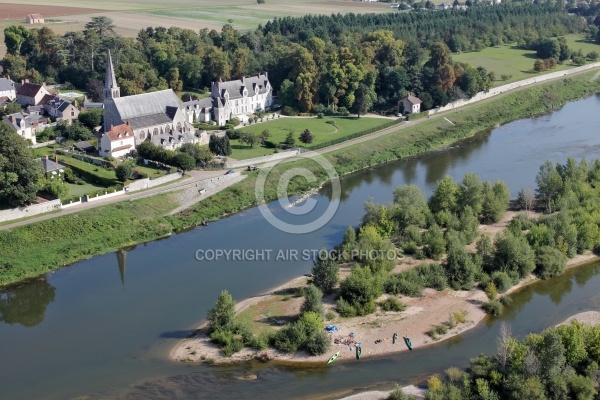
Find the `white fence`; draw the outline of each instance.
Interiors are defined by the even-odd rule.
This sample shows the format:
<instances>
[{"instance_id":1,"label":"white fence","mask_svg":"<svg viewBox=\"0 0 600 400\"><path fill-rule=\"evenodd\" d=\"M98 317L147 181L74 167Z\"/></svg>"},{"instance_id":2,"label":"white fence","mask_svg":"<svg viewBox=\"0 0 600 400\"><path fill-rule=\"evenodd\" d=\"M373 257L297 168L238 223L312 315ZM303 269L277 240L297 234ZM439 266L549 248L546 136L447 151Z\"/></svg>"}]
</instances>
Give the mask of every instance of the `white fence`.
<instances>
[{"instance_id":1,"label":"white fence","mask_svg":"<svg viewBox=\"0 0 600 400\"><path fill-rule=\"evenodd\" d=\"M289 158L296 156L299 152L297 149L292 151L287 151L265 156L244 160L229 162L225 163L225 168L235 168L242 167L250 165L259 164L282 159Z\"/></svg>"},{"instance_id":2,"label":"white fence","mask_svg":"<svg viewBox=\"0 0 600 400\"><path fill-rule=\"evenodd\" d=\"M435 109L429 110L429 115L430 115L460 107L486 99L515 89L521 87L536 83L550 80L566 76L572 74L600 67L600 62L596 62L567 70L554 72L515 82L490 89L488 92L480 92L471 98L456 101Z\"/></svg>"},{"instance_id":3,"label":"white fence","mask_svg":"<svg viewBox=\"0 0 600 400\"><path fill-rule=\"evenodd\" d=\"M61 209L61 205L60 200L56 199L58 200L49 201L25 207L19 207L11 209L5 210L0 211L0 222L3 222L23 218L45 213Z\"/></svg>"}]
</instances>

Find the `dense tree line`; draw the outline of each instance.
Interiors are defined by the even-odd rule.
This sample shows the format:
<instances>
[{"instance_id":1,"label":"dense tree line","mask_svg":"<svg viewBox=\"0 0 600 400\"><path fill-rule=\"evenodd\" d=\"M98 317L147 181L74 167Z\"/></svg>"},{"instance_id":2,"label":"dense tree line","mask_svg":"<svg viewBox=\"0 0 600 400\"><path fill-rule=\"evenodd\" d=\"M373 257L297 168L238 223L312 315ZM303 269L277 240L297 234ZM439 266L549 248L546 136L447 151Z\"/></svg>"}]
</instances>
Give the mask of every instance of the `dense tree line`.
<instances>
[{"instance_id":1,"label":"dense tree line","mask_svg":"<svg viewBox=\"0 0 600 400\"><path fill-rule=\"evenodd\" d=\"M578 399L583 400L592 400L596 398L597 392L596 386L599 372L600 354L598 347L600 332L600 326L587 326L574 321L570 324L547 329L538 334L530 334L525 339L520 341L512 337L506 325L502 326L497 342L497 351L495 355L480 355L470 360L469 368L465 372L455 368L448 368L443 375L435 375L428 380L428 389L425 400L463 399L484 400L504 399L509 400L533 399L540 400ZM395 398L407 398L400 395Z\"/></svg>"},{"instance_id":2,"label":"dense tree line","mask_svg":"<svg viewBox=\"0 0 600 400\"><path fill-rule=\"evenodd\" d=\"M495 7L473 7L466 11L316 16L297 18L278 18L257 29L241 33L227 23L220 32L204 29L199 32L178 28L148 28L140 31L136 38L124 38L114 34L112 22L107 17L94 17L83 31L57 35L47 27L29 30L16 26L5 28L5 34L8 53L1 63L12 79L28 78L35 82L69 82L86 91L93 100L101 100L105 63L107 50L111 49L122 96L160 89L205 88L219 78L225 80L266 71L282 103L300 111L347 110L362 114L372 107L382 110L395 109L398 99L410 91L422 98L424 108L432 107L488 89L494 77L483 69L452 61L450 51L476 50L504 43L530 43L541 37L551 37L584 30L584 24L579 18L567 15L554 5L503 4Z\"/></svg>"},{"instance_id":3,"label":"dense tree line","mask_svg":"<svg viewBox=\"0 0 600 400\"><path fill-rule=\"evenodd\" d=\"M483 307L492 314L500 313L504 303L509 299L496 297L533 272L543 279L561 274L566 267L568 259L589 250L596 250L600 244L600 197L597 189L600 185L600 161L590 162L569 160L564 164L545 163L541 166L536 178L537 188L535 196L531 190L521 190L517 203L527 212L512 219L505 230L494 238L479 233L479 225L499 222L509 205L509 190L504 182L481 182L477 176L470 173L465 175L461 182L455 182L449 177L442 178L428 200L415 185L400 186L395 190L393 203L387 204L367 203L361 224L357 229L349 228L341 244L336 247L335 260L317 260L313 269L315 284L328 292L336 282L332 277L341 262L352 266L352 273L340 283L337 310L344 316L366 315L375 311L377 298L385 292L394 295L419 296L424 286L442 290L448 286L456 290L471 289L477 281L491 300ZM445 260L439 264L422 265L416 269L390 274L395 265L396 253L400 251L420 259ZM527 213L535 207L546 213L532 220ZM468 250L466 246L475 242L476 251Z\"/></svg>"}]
</instances>

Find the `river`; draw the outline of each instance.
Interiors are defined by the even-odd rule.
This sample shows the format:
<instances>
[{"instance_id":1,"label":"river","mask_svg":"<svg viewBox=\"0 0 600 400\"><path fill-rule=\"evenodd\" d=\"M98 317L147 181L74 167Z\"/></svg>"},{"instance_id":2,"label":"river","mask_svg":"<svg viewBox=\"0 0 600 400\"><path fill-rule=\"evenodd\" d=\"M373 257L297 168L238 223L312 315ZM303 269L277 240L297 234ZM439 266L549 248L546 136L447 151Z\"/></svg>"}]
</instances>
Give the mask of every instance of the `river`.
<instances>
[{"instance_id":1,"label":"river","mask_svg":"<svg viewBox=\"0 0 600 400\"><path fill-rule=\"evenodd\" d=\"M499 320L509 320L517 337L555 324L573 313L596 308L600 305L598 265L579 268L559 278L536 284L514 295L515 302L500 319L489 319L474 329L449 341L409 353L372 360L334 364L326 368L302 368L255 362L233 366L186 365L167 360L169 350L203 319L222 289L227 289L238 300L255 295L310 270L311 263L303 259L302 254L338 244L347 226L359 224L365 201L371 198L378 202L391 201L394 186L414 182L430 195L437 181L447 174L459 181L466 172L478 173L483 180L505 180L514 196L523 187L533 187L538 168L544 161L563 162L569 157L594 159L600 157L600 138L597 133L600 122L600 96L592 97L568 104L551 114L507 124L452 148L418 157L391 163L343 177L340 206L332 220L319 230L305 235L285 234L272 227L255 208L197 229L120 252L102 255L59 270L39 280L0 292L0 385L3 399L112 398L116 397L139 398L309 398L401 382L405 383L453 365L464 368L469 358L481 352L492 353ZM298 250L298 259L255 261L196 261L195 252L204 249L227 249ZM313 215L323 212L329 202L329 188L327 184L314 198L317 202ZM277 216L296 222L314 216L288 216L275 201L270 207ZM256 380L243 380L247 374L256 374Z\"/></svg>"}]
</instances>

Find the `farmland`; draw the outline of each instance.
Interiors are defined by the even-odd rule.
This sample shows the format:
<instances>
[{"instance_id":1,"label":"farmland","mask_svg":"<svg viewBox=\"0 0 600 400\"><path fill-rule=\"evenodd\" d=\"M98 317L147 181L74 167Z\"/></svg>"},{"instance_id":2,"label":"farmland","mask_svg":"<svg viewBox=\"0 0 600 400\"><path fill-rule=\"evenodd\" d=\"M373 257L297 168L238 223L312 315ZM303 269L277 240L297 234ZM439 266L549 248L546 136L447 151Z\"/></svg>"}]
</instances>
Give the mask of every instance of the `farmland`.
<instances>
[{"instance_id":1,"label":"farmland","mask_svg":"<svg viewBox=\"0 0 600 400\"><path fill-rule=\"evenodd\" d=\"M272 19L276 16L300 16L308 14L357 13L371 13L392 12L388 5L383 3L361 3L344 0L270 0L263 4L259 4L254 0L229 0L226 7L220 0L176 0L175 2L166 0L130 0L123 2L111 0L100 2L88 0L75 1L61 0L53 2L54 6L48 6L46 2L35 0L22 4L0 0L0 58L5 54L3 31L7 26L24 23L25 16L30 13L39 13L55 21L45 24L56 33L61 34L82 29L92 16L106 15L113 20L118 34L129 37L135 37L140 30L150 26L175 26L197 31L204 28L220 30L223 24L230 23L237 29L251 29ZM38 28L42 25L31 25Z\"/></svg>"}]
</instances>

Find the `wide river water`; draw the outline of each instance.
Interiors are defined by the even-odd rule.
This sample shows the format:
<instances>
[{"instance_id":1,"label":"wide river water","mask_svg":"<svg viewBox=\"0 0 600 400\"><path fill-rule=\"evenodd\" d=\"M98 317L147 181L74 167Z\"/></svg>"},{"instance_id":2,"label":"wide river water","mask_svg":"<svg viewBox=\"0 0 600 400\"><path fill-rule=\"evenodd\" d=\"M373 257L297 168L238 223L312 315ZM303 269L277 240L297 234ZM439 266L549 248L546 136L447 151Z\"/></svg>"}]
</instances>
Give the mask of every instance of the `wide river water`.
<instances>
[{"instance_id":1,"label":"wide river water","mask_svg":"<svg viewBox=\"0 0 600 400\"><path fill-rule=\"evenodd\" d=\"M222 289L227 289L239 300L258 294L310 270L311 264L302 254L338 244L347 226L359 224L365 201L372 197L377 203L391 201L394 187L407 183L417 184L429 195L438 180L448 175L459 181L466 172L475 172L484 180L502 180L508 182L513 198L522 187L535 187L535 175L543 161L564 162L568 157L593 159L600 157L600 96L592 97L568 104L551 114L508 124L449 149L359 172L343 178L340 205L332 220L320 230L304 235L285 234L272 227L255 208L197 229L116 253L104 254L62 269L40 280L0 291L0 399L126 398L139 399L237 398L262 399L335 397L336 393L390 386L395 382L406 383L451 366L465 367L470 356L494 351L499 321L507 320L518 337L554 324L575 313L600 307L600 266L596 264L575 269L559 278L537 283L513 295L514 303L501 318L487 319L476 328L451 340L408 353L309 368L254 362L231 366L187 365L168 360L168 351L202 321ZM205 249L254 249L271 251L271 259L260 261L196 261L196 251ZM329 203L330 189L327 185L314 197L318 206L306 216L289 216L276 201L269 206L274 214L290 222L299 223L322 213ZM274 260L278 250L297 250L298 259ZM255 380L244 379L250 374L257 375Z\"/></svg>"}]
</instances>

